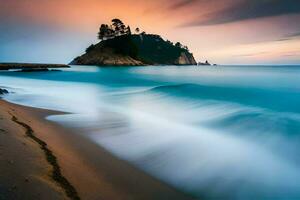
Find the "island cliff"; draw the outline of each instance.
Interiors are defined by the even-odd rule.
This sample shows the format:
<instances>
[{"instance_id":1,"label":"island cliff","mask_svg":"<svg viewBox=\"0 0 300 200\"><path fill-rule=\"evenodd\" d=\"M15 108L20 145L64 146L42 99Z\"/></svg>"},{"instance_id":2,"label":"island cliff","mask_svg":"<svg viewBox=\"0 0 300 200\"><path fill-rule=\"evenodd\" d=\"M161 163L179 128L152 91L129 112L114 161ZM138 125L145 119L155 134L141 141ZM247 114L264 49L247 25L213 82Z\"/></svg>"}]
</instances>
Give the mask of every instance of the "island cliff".
<instances>
[{"instance_id":1,"label":"island cliff","mask_svg":"<svg viewBox=\"0 0 300 200\"><path fill-rule=\"evenodd\" d=\"M88 65L111 66L129 66L152 65L196 65L197 63L194 58L192 53L189 52L188 48L183 46L178 41L175 45L169 41L165 41L160 35L147 34L144 32L140 34L131 34L130 27L126 28L120 20L114 18L112 26L105 25L101 25L99 35L100 42L97 44L93 44L87 48L85 54L82 55L74 59L70 64L73 65ZM105 37L106 32L110 33L118 30L118 33L113 33L114 35ZM122 24L123 25L114 24L114 20ZM138 27L135 32L139 32ZM119 31L123 27L123 31Z\"/></svg>"}]
</instances>

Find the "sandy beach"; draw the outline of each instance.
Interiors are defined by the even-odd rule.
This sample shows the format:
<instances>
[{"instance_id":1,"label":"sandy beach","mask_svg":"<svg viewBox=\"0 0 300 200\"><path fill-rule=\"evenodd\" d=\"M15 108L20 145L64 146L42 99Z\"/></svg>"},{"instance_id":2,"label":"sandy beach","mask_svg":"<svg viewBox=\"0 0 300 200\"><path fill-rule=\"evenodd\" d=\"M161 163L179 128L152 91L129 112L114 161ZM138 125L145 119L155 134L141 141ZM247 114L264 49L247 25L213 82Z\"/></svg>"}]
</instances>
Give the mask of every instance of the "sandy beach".
<instances>
[{"instance_id":1,"label":"sandy beach","mask_svg":"<svg viewBox=\"0 0 300 200\"><path fill-rule=\"evenodd\" d=\"M100 147L76 133L76 131L67 129L45 119L46 116L53 114L59 114L58 112L21 106L0 100L0 199L113 199L190 199L192 198L159 181L138 170L125 162L114 157L109 153Z\"/></svg>"}]
</instances>

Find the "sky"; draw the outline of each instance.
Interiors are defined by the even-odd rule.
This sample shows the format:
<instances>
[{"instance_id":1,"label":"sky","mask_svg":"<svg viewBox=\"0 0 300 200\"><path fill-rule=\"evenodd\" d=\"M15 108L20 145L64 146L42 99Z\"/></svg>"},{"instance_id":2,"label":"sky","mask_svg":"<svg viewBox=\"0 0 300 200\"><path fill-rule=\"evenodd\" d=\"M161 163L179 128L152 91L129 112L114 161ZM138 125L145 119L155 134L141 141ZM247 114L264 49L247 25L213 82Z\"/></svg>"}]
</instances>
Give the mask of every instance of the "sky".
<instances>
[{"instance_id":1,"label":"sky","mask_svg":"<svg viewBox=\"0 0 300 200\"><path fill-rule=\"evenodd\" d=\"M15 0L0 0L0 62L26 62L49 63L68 63L75 57L82 54L89 44L98 42L97 33L101 23L109 23L112 18L119 18L126 24L130 25L132 29L138 27L147 33L159 34L166 39L187 45L198 62L208 60L213 63L222 64L300 64L300 0L153 0L149 1L135 0Z\"/></svg>"}]
</instances>

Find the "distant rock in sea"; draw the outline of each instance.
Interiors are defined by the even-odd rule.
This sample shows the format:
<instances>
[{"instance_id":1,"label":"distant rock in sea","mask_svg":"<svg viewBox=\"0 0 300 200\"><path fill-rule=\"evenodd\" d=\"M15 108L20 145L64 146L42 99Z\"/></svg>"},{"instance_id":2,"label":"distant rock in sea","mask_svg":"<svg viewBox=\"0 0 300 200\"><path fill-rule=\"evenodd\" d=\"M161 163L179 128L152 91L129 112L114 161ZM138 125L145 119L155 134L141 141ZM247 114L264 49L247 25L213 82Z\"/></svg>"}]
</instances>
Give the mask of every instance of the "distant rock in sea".
<instances>
[{"instance_id":1,"label":"distant rock in sea","mask_svg":"<svg viewBox=\"0 0 300 200\"><path fill-rule=\"evenodd\" d=\"M211 66L211 64L206 60L204 63L200 62L197 64L199 65L202 66L200 65L205 66Z\"/></svg>"},{"instance_id":2,"label":"distant rock in sea","mask_svg":"<svg viewBox=\"0 0 300 200\"><path fill-rule=\"evenodd\" d=\"M6 94L10 93L5 89L1 89L0 87L0 95Z\"/></svg>"},{"instance_id":3,"label":"distant rock in sea","mask_svg":"<svg viewBox=\"0 0 300 200\"><path fill-rule=\"evenodd\" d=\"M183 46L179 43L174 44L169 41L165 41L160 35L147 34L144 32L140 34L131 34L130 27L124 25L122 21L118 19L114 19L111 25L102 24L100 28L99 35L100 43L90 46L86 49L86 53L74 59L70 64L73 65L88 65L111 66L129 66L152 65L197 65L192 53L189 52L188 48ZM139 32L138 27L135 32Z\"/></svg>"}]
</instances>

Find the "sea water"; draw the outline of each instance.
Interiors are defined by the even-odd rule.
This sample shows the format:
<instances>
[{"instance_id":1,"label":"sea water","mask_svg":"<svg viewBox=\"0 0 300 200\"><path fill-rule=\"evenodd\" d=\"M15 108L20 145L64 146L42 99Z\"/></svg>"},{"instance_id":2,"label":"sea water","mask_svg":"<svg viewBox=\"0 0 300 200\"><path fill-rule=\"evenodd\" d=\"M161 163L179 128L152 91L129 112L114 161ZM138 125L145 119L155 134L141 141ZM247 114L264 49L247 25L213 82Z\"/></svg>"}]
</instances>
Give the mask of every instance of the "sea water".
<instances>
[{"instance_id":1,"label":"sea water","mask_svg":"<svg viewBox=\"0 0 300 200\"><path fill-rule=\"evenodd\" d=\"M4 96L6 100L23 105L64 111L70 114L49 117L47 118L69 127L75 127L83 130L82 135L89 138L106 149L114 155L128 162L149 174L179 189L202 199L220 198L225 199L300 199L300 67L293 66L170 66L130 67L114 67L72 66L72 68L61 71L27 73L21 72L0 72L0 87L8 89L14 93Z\"/></svg>"}]
</instances>

